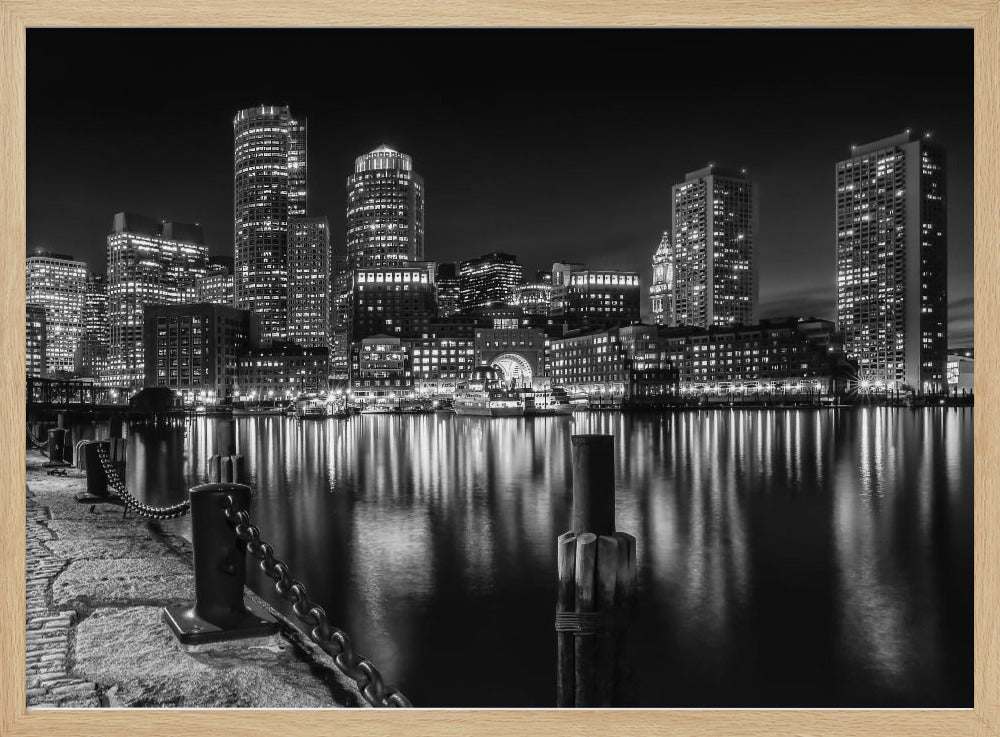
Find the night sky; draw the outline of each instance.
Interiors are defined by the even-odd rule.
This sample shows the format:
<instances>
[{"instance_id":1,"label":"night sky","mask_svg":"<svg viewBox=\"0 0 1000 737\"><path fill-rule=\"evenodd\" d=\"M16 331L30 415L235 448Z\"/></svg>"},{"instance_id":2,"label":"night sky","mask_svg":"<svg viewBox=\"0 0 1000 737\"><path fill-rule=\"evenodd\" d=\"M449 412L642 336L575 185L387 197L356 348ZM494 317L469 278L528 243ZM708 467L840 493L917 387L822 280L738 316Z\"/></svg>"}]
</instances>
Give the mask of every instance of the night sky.
<instances>
[{"instance_id":1,"label":"night sky","mask_svg":"<svg viewBox=\"0 0 1000 737\"><path fill-rule=\"evenodd\" d=\"M651 257L669 223L670 186L707 163L746 168L760 187L758 249L762 317L793 314L835 317L834 165L849 154L850 146L912 129L930 132L948 151L950 346L969 344L972 338L972 217L973 51L971 30L165 30L29 29L27 36L27 248L69 253L102 271L113 212L127 210L203 225L211 252L232 254L232 118L238 109L257 104L284 104L309 121L309 214L329 216L335 250L344 249L345 181L357 156L384 142L411 155L426 184L426 257L438 261L461 260L497 249L517 254L529 274L559 259L640 270L648 288Z\"/></svg>"}]
</instances>

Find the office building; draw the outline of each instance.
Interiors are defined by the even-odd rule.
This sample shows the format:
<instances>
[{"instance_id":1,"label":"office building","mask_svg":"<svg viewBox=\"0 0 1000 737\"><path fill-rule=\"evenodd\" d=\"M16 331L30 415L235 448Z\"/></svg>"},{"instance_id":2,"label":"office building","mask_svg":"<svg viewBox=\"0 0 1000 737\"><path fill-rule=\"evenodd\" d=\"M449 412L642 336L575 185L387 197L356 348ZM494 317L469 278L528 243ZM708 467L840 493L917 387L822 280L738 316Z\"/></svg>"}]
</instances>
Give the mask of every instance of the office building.
<instances>
[{"instance_id":1,"label":"office building","mask_svg":"<svg viewBox=\"0 0 1000 737\"><path fill-rule=\"evenodd\" d=\"M517 320L499 320L494 323L495 327L487 328L477 327L475 331L474 356L476 366L492 366L499 370L503 380L509 386L515 388L530 388L538 385L546 373L545 355L546 339L545 334L539 329L519 326Z\"/></svg>"},{"instance_id":2,"label":"office building","mask_svg":"<svg viewBox=\"0 0 1000 737\"><path fill-rule=\"evenodd\" d=\"M87 264L68 256L40 252L26 259L26 303L42 305L45 310L45 373L67 372L72 373L75 368L75 355L83 333L83 317L86 300Z\"/></svg>"},{"instance_id":3,"label":"office building","mask_svg":"<svg viewBox=\"0 0 1000 737\"><path fill-rule=\"evenodd\" d=\"M440 263L437 265L436 278L438 309L438 317L446 317L457 314L461 309L462 305L461 290L461 283L458 273L458 265L454 263Z\"/></svg>"},{"instance_id":4,"label":"office building","mask_svg":"<svg viewBox=\"0 0 1000 737\"><path fill-rule=\"evenodd\" d=\"M411 261L424 261L424 182L414 169L411 157L384 145L355 159L355 172L347 179L347 260L350 268L387 267L399 266Z\"/></svg>"},{"instance_id":5,"label":"office building","mask_svg":"<svg viewBox=\"0 0 1000 737\"><path fill-rule=\"evenodd\" d=\"M552 291L551 278L550 272L548 282L542 281L529 282L518 286L514 289L511 304L521 308L525 314L544 316L548 316L550 312Z\"/></svg>"},{"instance_id":6,"label":"office building","mask_svg":"<svg viewBox=\"0 0 1000 737\"><path fill-rule=\"evenodd\" d=\"M145 379L144 324L143 310L148 305L189 303L196 299L196 284L207 272L208 255L200 226L159 220L122 211L114 216L112 233L107 237L107 293L109 336L109 354L108 383L113 386L128 388L142 387Z\"/></svg>"},{"instance_id":7,"label":"office building","mask_svg":"<svg viewBox=\"0 0 1000 737\"><path fill-rule=\"evenodd\" d=\"M46 371L46 310L42 304L26 303L26 312L25 371L27 377L43 377Z\"/></svg>"},{"instance_id":8,"label":"office building","mask_svg":"<svg viewBox=\"0 0 1000 737\"><path fill-rule=\"evenodd\" d=\"M608 269L591 269L581 264L559 262L553 265L550 316L554 321L563 322L571 329L590 331L616 326L623 326L638 322L640 318L640 278L637 272Z\"/></svg>"},{"instance_id":9,"label":"office building","mask_svg":"<svg viewBox=\"0 0 1000 737\"><path fill-rule=\"evenodd\" d=\"M352 343L376 335L385 335L400 338L412 338L421 336L436 317L435 263L430 262L407 262L400 265L352 270L351 275L348 304L348 324Z\"/></svg>"},{"instance_id":10,"label":"office building","mask_svg":"<svg viewBox=\"0 0 1000 737\"><path fill-rule=\"evenodd\" d=\"M517 257L509 254L495 252L464 261L460 264L459 273L461 297L461 304L463 309L496 305L506 305L511 303L515 290L523 281L522 267L517 261Z\"/></svg>"},{"instance_id":11,"label":"office building","mask_svg":"<svg viewBox=\"0 0 1000 737\"><path fill-rule=\"evenodd\" d=\"M414 382L409 344L396 337L377 335L353 343L351 353L350 390L353 400L363 405L382 404L394 405L414 398Z\"/></svg>"},{"instance_id":12,"label":"office building","mask_svg":"<svg viewBox=\"0 0 1000 737\"><path fill-rule=\"evenodd\" d=\"M237 398L246 401L258 402L263 401L286 402L302 395L326 394L329 387L329 353L326 347L305 347L285 341L272 341L267 345L251 348L239 357L238 387Z\"/></svg>"},{"instance_id":13,"label":"office building","mask_svg":"<svg viewBox=\"0 0 1000 737\"><path fill-rule=\"evenodd\" d=\"M106 275L92 274L87 278L83 320L83 333L75 355L75 371L79 376L103 380L107 377L110 345L110 330L108 320L107 289Z\"/></svg>"},{"instance_id":14,"label":"office building","mask_svg":"<svg viewBox=\"0 0 1000 737\"><path fill-rule=\"evenodd\" d=\"M673 314L673 254L670 245L670 234L665 232L652 259L653 275L650 291L652 322L657 325L674 325Z\"/></svg>"},{"instance_id":15,"label":"office building","mask_svg":"<svg viewBox=\"0 0 1000 737\"><path fill-rule=\"evenodd\" d=\"M288 300L288 230L290 217L305 215L307 208L307 125L305 119L294 119L288 107L263 105L238 111L234 119L234 251L235 270L234 289L235 303L238 308L251 310L259 316L262 340L283 340L287 336Z\"/></svg>"},{"instance_id":16,"label":"office building","mask_svg":"<svg viewBox=\"0 0 1000 737\"><path fill-rule=\"evenodd\" d=\"M836 165L837 320L844 334L847 353L858 361L859 381L876 381L922 393L934 393L946 390L947 320L947 231L945 154L942 148L924 137L908 132L852 148L851 156Z\"/></svg>"},{"instance_id":17,"label":"office building","mask_svg":"<svg viewBox=\"0 0 1000 737\"><path fill-rule=\"evenodd\" d=\"M450 330L448 325L431 325L428 332L419 338L405 341L412 359L412 371L415 395L424 398L446 397L454 394L459 381L470 376L475 365L473 332L471 326L467 332Z\"/></svg>"},{"instance_id":18,"label":"office building","mask_svg":"<svg viewBox=\"0 0 1000 737\"><path fill-rule=\"evenodd\" d=\"M290 341L306 347L330 347L330 294L331 282L329 224L325 217L294 217L290 218L288 264L288 337Z\"/></svg>"},{"instance_id":19,"label":"office building","mask_svg":"<svg viewBox=\"0 0 1000 737\"><path fill-rule=\"evenodd\" d=\"M186 403L202 402L210 404L233 399L237 391L239 357L255 345L258 337L256 319L249 311L238 310L230 306L206 303L175 305L145 305L144 314L145 386L167 386L179 394Z\"/></svg>"},{"instance_id":20,"label":"office building","mask_svg":"<svg viewBox=\"0 0 1000 737\"><path fill-rule=\"evenodd\" d=\"M754 186L743 171L730 171L713 165L687 174L684 181L673 186L671 203L673 260L673 312L671 324L705 327L716 325L752 324L757 320L758 288L756 266L756 201Z\"/></svg>"}]
</instances>

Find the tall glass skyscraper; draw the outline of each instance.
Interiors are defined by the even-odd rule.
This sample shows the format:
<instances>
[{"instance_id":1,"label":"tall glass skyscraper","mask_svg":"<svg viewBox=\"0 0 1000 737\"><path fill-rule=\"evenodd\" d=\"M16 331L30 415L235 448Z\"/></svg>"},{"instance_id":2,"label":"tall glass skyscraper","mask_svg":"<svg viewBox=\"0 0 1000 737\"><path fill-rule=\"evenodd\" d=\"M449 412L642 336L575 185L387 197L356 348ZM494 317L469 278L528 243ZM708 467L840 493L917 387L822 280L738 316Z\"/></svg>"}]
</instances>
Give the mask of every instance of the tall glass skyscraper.
<instances>
[{"instance_id":1,"label":"tall glass skyscraper","mask_svg":"<svg viewBox=\"0 0 1000 737\"><path fill-rule=\"evenodd\" d=\"M844 332L847 355L858 360L860 380L884 385L887 390L907 386L918 392L937 392L945 389L947 346L947 217L945 194L945 151L927 138L908 132L852 148L851 157L836 164L836 245L838 289L837 310L839 329Z\"/></svg>"},{"instance_id":2,"label":"tall glass skyscraper","mask_svg":"<svg viewBox=\"0 0 1000 737\"><path fill-rule=\"evenodd\" d=\"M327 348L329 344L331 270L329 225L326 217L304 217L294 216L290 219L289 247L288 339L302 346Z\"/></svg>"},{"instance_id":3,"label":"tall glass skyscraper","mask_svg":"<svg viewBox=\"0 0 1000 737\"><path fill-rule=\"evenodd\" d=\"M263 105L238 111L234 120L234 245L235 267L234 282L236 306L258 314L261 338L265 340L287 339L288 281L288 237L289 217L305 215L307 210L307 122L293 118L288 107Z\"/></svg>"},{"instance_id":4,"label":"tall glass skyscraper","mask_svg":"<svg viewBox=\"0 0 1000 737\"><path fill-rule=\"evenodd\" d=\"M755 247L756 217L754 186L744 172L727 170L711 165L703 169L688 173L684 182L672 186L673 296L673 324L706 327L714 325L751 324L757 322L758 290Z\"/></svg>"},{"instance_id":5,"label":"tall glass skyscraper","mask_svg":"<svg viewBox=\"0 0 1000 737\"><path fill-rule=\"evenodd\" d=\"M404 265L406 261L424 261L424 184L422 178L414 171L411 157L384 145L355 159L355 172L347 180L347 257L350 268L361 268Z\"/></svg>"},{"instance_id":6,"label":"tall glass skyscraper","mask_svg":"<svg viewBox=\"0 0 1000 737\"><path fill-rule=\"evenodd\" d=\"M26 258L26 302L43 306L45 311L45 372L73 372L75 367L74 357L83 334L83 322L88 270L86 262L76 261L70 256L42 253Z\"/></svg>"}]
</instances>

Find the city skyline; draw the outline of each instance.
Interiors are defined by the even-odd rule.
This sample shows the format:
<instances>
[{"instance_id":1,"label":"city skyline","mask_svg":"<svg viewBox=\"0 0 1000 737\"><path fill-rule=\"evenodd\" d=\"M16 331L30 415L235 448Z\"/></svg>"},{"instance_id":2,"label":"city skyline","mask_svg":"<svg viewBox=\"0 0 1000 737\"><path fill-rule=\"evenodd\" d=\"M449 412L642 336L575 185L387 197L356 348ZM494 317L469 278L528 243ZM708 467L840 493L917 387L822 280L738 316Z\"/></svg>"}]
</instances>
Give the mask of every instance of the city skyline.
<instances>
[{"instance_id":1,"label":"city skyline","mask_svg":"<svg viewBox=\"0 0 1000 737\"><path fill-rule=\"evenodd\" d=\"M672 87L670 97L643 92L652 72L611 82L609 74L587 76L592 62L582 59L557 89L547 69L531 80L527 69L543 48L570 50L599 38L616 39L626 32L518 33L526 54L503 78L485 68L480 87L442 102L439 95L415 109L342 95L350 116L332 116L336 94L321 102L300 79L279 80L275 71L252 76L256 93L246 93L240 81L208 101L206 92L223 68L224 51L241 32L197 31L219 51L198 78L182 60L169 75L154 62L156 45L175 32L29 32L28 247L69 252L99 272L110 212L135 209L202 223L211 253L231 253L231 122L233 111L254 103L285 104L310 121L310 214L329 217L334 253L344 253L345 182L356 157L384 142L409 154L427 183L427 260L459 261L496 250L517 254L528 272L557 260L576 260L595 266L638 269L648 290L652 254L669 221L669 187L685 173L708 163L747 167L760 184L760 315L809 314L835 316L834 168L853 142L874 140L910 127L931 131L949 154L949 278L951 344L971 343L971 34L933 31L671 31L635 32L629 39L631 62L650 61L656 48L682 49L720 39L718 69L751 43L776 42L805 59L803 72L791 72L766 58L752 62L754 75L719 77L708 95L700 82ZM85 137L116 135L121 156L111 157L88 197L81 197L74 172L92 155L78 150L68 157L53 138L56 106L38 96L54 78L43 57L46 43L77 43L66 33L117 33L123 43L143 45L139 70L166 92L152 101L117 100L99 132L84 121ZM452 48L482 57L514 32L437 33ZM812 63L848 32L873 39L835 68ZM748 112L740 122L693 131L717 109L715 97ZM889 49L913 62L900 71L871 65ZM166 131L177 137L170 161L148 144ZM342 31L343 54L376 32ZM37 217L61 201L73 225ZM108 101L89 84L66 94L89 96L89 106ZM172 117L193 102L203 103L196 121ZM929 43L936 44L936 72L917 50ZM96 81L107 58L98 53L87 61ZM429 87L438 84L443 72L432 64L424 72ZM801 81L809 68L825 83L806 88ZM616 115L628 120L599 133ZM189 170L186 157L197 154L197 166ZM462 126L461 139L443 134ZM302 43L307 65L313 44ZM643 315L649 316L648 296L643 296ZM882 87L890 70L894 87ZM614 168L618 177L597 176ZM776 109L773 98L789 98ZM101 224L93 236L92 217ZM644 151L645 165L633 155Z\"/></svg>"}]
</instances>

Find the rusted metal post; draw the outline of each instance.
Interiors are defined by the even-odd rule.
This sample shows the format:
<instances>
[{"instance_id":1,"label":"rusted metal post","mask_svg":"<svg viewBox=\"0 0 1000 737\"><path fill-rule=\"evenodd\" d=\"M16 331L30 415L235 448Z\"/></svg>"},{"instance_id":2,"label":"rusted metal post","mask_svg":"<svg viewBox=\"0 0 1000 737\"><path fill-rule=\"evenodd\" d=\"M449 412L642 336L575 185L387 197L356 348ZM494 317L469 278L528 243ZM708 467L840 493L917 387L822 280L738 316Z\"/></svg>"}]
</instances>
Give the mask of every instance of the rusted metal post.
<instances>
[{"instance_id":1,"label":"rusted metal post","mask_svg":"<svg viewBox=\"0 0 1000 737\"><path fill-rule=\"evenodd\" d=\"M271 616L253 603L249 608L243 599L246 579L246 552L225 515L226 497L232 497L236 509L247 509L250 499L250 487L240 484L206 484L190 489L196 603L192 606L176 605L164 608L164 619L181 643L192 644L270 635L277 631L277 624Z\"/></svg>"}]
</instances>

